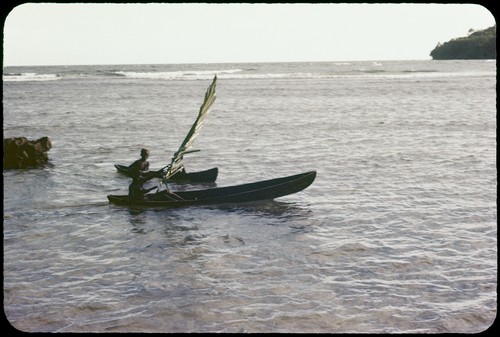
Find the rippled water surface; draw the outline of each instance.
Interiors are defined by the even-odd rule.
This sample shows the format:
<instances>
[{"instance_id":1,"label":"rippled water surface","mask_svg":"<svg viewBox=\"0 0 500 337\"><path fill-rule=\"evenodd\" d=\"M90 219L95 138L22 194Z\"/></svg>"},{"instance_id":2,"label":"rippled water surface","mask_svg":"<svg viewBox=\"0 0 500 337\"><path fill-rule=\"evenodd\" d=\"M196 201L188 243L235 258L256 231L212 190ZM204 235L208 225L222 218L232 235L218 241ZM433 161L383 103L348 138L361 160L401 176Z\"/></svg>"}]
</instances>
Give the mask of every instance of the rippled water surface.
<instances>
[{"instance_id":1,"label":"rippled water surface","mask_svg":"<svg viewBox=\"0 0 500 337\"><path fill-rule=\"evenodd\" d=\"M16 329L32 332L256 332L384 333L441 332L476 333L491 326L497 314L497 271L496 70L494 61L404 61L388 62L164 65L4 68L4 137L23 136L33 139L48 135L52 141L49 165L42 169L4 171L4 313ZM218 187L317 170L317 180L303 192L262 203L173 209L132 209L109 205L105 195L125 193L130 180L116 173L113 163L128 164L138 158L140 147L150 148L152 169L168 164L194 120L213 75L218 74L217 100L194 147L203 151L187 156L188 172L219 167ZM169 186L174 188L197 188L201 186Z\"/></svg>"}]
</instances>

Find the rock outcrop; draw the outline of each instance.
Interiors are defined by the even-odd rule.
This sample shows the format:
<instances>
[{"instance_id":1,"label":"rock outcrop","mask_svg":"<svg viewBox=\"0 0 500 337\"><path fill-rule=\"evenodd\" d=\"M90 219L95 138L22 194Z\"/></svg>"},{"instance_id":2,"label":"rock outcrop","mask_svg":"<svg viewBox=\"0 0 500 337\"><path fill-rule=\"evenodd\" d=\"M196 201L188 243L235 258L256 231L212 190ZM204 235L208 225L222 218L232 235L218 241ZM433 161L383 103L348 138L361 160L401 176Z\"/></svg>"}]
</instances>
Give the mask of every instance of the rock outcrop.
<instances>
[{"instance_id":1,"label":"rock outcrop","mask_svg":"<svg viewBox=\"0 0 500 337\"><path fill-rule=\"evenodd\" d=\"M48 156L47 152L51 149L52 145L49 137L43 137L35 141L31 141L24 137L17 137L13 138L5 138L3 141L3 154L4 152L3 165L4 169L11 169L34 168L44 166L48 161Z\"/></svg>"}]
</instances>

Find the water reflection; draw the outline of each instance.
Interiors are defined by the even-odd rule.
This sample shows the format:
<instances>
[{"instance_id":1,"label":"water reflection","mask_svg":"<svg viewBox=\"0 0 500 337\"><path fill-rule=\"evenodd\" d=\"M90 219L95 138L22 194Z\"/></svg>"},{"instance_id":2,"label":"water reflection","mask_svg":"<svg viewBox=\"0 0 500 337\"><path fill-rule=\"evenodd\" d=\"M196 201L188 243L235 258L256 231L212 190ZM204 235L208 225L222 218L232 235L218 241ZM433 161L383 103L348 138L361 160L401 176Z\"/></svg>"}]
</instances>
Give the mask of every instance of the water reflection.
<instances>
[{"instance_id":1,"label":"water reflection","mask_svg":"<svg viewBox=\"0 0 500 337\"><path fill-rule=\"evenodd\" d=\"M154 241L167 239L167 244L171 246L175 246L195 243L204 237L198 233L198 223L206 221L206 216L200 214L193 216L185 210L173 209L158 209L136 208L128 208L128 220L132 228L131 232L141 234L153 234L149 240Z\"/></svg>"},{"instance_id":2,"label":"water reflection","mask_svg":"<svg viewBox=\"0 0 500 337\"><path fill-rule=\"evenodd\" d=\"M241 203L214 205L189 206L173 208L130 206L127 207L130 215L133 216L144 213L149 211L170 213L174 217L179 210L200 210L204 209L209 210L219 210L227 212L263 214L271 216L284 216L288 215L295 216L307 216L311 214L311 209L308 208L306 204L294 202L287 202L272 200L268 200L264 201L250 202Z\"/></svg>"},{"instance_id":3,"label":"water reflection","mask_svg":"<svg viewBox=\"0 0 500 337\"><path fill-rule=\"evenodd\" d=\"M233 204L206 206L206 208L219 210L227 212L235 212L241 214L249 214L261 216L266 216L279 218L283 218L306 219L311 216L311 210L306 204L293 202L287 202L272 200L262 201L249 203Z\"/></svg>"},{"instance_id":4,"label":"water reflection","mask_svg":"<svg viewBox=\"0 0 500 337\"><path fill-rule=\"evenodd\" d=\"M138 233L145 233L145 227L149 227L153 230L161 230L162 234L168 237L181 232L185 232L197 231L200 227L210 226L213 224L224 222L231 222L234 216L240 217L243 216L246 221L256 222L268 225L277 226L286 225L291 228L302 231L307 227L313 217L313 212L309 204L294 202L288 202L272 200L248 203L232 204L186 207L182 208L152 208L128 207L128 216L129 222L132 226L132 231ZM201 237L191 235L184 240L187 243L193 243Z\"/></svg>"},{"instance_id":5,"label":"water reflection","mask_svg":"<svg viewBox=\"0 0 500 337\"><path fill-rule=\"evenodd\" d=\"M130 216L129 217L129 221L132 226L132 232L142 234L146 233L145 232L143 227L147 220L147 217L143 210L137 209L129 209L128 211Z\"/></svg>"}]
</instances>

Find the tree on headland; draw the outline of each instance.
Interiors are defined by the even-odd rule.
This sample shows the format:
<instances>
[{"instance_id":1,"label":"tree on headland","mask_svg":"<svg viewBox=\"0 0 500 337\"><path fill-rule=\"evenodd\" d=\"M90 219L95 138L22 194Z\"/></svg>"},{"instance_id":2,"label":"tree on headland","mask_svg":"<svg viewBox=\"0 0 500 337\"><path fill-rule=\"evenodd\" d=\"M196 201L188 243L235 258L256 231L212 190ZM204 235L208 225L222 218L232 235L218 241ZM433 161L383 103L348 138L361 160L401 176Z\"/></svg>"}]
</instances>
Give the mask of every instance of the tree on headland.
<instances>
[{"instance_id":1,"label":"tree on headland","mask_svg":"<svg viewBox=\"0 0 500 337\"><path fill-rule=\"evenodd\" d=\"M431 51L430 56L435 60L458 59L496 59L496 25L484 30L475 31L472 29L469 30L469 35L465 37L456 38L442 44L440 43Z\"/></svg>"}]
</instances>

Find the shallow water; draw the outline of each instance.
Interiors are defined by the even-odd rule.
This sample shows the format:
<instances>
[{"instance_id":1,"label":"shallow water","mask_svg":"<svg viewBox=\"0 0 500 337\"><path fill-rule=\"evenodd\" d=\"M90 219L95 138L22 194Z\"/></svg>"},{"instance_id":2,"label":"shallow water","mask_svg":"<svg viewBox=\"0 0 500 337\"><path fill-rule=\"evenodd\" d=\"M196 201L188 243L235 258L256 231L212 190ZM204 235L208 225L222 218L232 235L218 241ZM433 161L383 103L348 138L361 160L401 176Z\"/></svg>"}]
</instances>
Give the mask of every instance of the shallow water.
<instances>
[{"instance_id":1,"label":"shallow water","mask_svg":"<svg viewBox=\"0 0 500 337\"><path fill-rule=\"evenodd\" d=\"M237 332L401 333L479 332L489 328L497 315L496 96L495 61L403 61L387 62L165 65L4 68L4 136L51 137L50 163L44 169L4 171L4 311L9 322L19 330L33 332ZM159 210L139 210L109 205L105 195L125 193L130 182L115 171L113 163L129 164L138 157L140 147L149 147L151 168L166 166L193 122L213 74L218 74L217 99L194 146L202 151L186 157L188 172L219 167L218 187L318 170L316 181L303 192L263 203ZM200 188L192 186L169 186L174 188Z\"/></svg>"}]
</instances>

